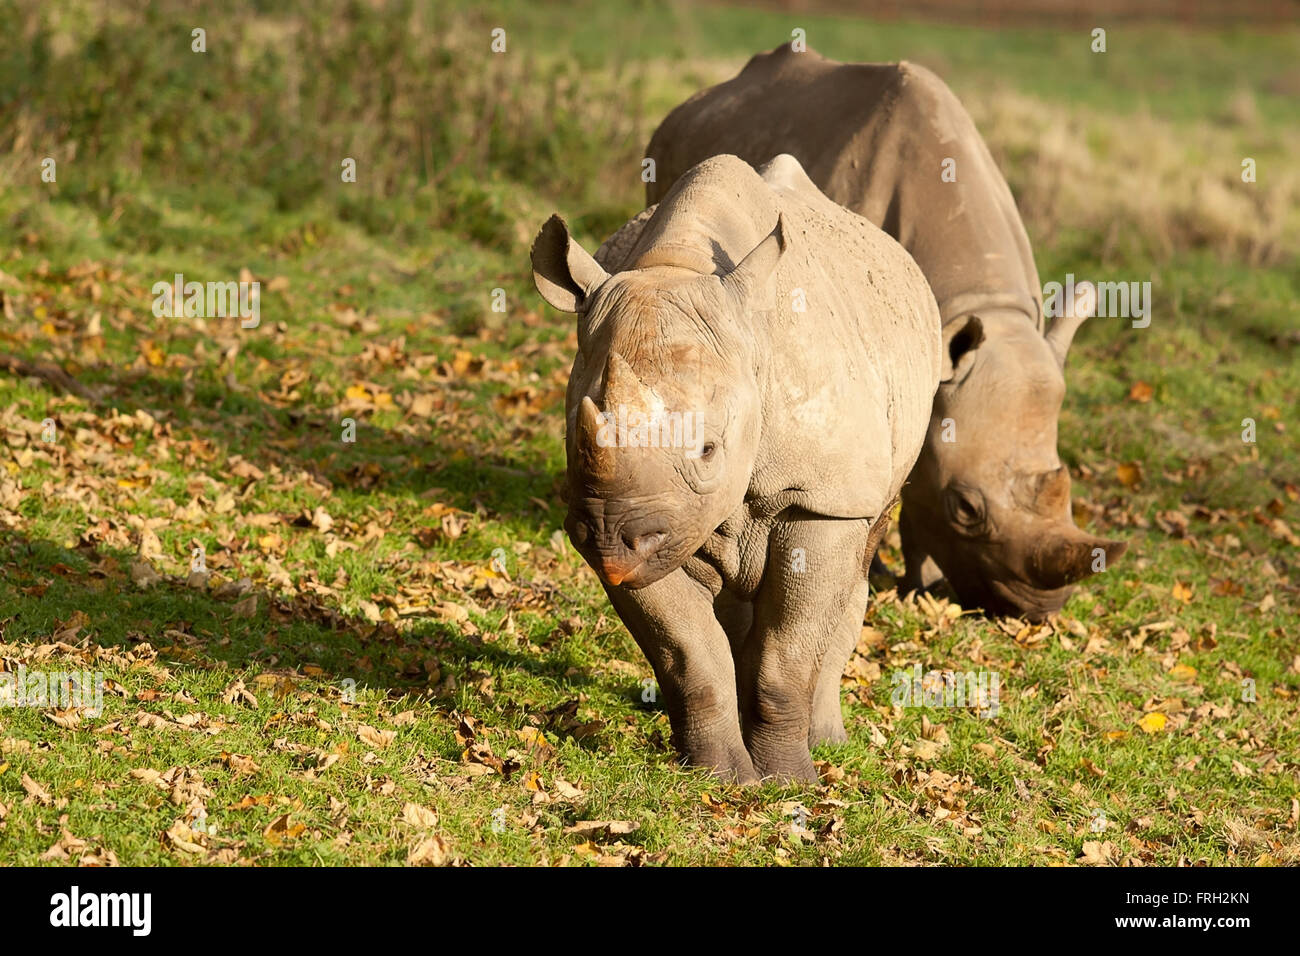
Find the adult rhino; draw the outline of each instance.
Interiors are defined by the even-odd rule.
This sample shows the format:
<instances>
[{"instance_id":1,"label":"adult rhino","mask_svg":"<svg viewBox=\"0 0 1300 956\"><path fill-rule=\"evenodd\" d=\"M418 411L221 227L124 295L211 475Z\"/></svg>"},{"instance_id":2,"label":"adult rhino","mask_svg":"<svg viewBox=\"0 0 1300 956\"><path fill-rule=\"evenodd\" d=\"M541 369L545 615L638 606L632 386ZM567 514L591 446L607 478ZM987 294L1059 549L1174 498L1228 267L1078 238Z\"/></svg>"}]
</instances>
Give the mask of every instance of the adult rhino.
<instances>
[{"instance_id":1,"label":"adult rhino","mask_svg":"<svg viewBox=\"0 0 1300 956\"><path fill-rule=\"evenodd\" d=\"M1057 456L1057 420L1066 389L1062 371L1068 346L1085 313L1072 308L1044 334L1042 292L1027 236L1008 187L967 112L938 76L915 64L843 64L785 46L754 56L737 77L697 94L673 110L654 134L645 154L656 163L657 179L647 185L647 204L657 203L688 168L711 155L729 152L757 165L782 152L795 156L825 195L883 228L909 251L932 286L943 320L943 342L951 372L937 392L927 441L903 494L901 525L907 589L929 585L945 574L963 605L1040 620L1063 605L1075 583L1122 555L1126 544L1093 537L1073 525L1069 473Z\"/></svg>"},{"instance_id":2,"label":"adult rhino","mask_svg":"<svg viewBox=\"0 0 1300 956\"><path fill-rule=\"evenodd\" d=\"M533 277L540 294L555 308L578 314L578 347L567 392L567 531L578 550L598 574L615 609L653 666L669 714L675 747L691 762L745 783L767 777L816 779L809 748L821 741L845 741L839 698L839 679L859 637L868 595L867 571L878 540L923 441L941 366L939 311L921 272L898 244L864 219L825 199L791 157L778 157L757 172L738 158L719 155L684 173L658 206L618 233L624 244L601 248L602 265L573 240L558 215L545 222L532 248Z\"/></svg>"}]
</instances>

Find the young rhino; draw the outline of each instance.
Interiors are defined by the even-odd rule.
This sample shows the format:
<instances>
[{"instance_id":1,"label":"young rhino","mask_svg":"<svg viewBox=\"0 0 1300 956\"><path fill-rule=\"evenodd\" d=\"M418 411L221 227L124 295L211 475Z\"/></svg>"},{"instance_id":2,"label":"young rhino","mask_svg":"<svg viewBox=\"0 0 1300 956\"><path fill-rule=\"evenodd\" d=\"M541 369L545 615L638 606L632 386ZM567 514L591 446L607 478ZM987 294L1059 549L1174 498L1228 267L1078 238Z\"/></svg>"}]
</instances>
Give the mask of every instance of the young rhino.
<instances>
[{"instance_id":1,"label":"young rhino","mask_svg":"<svg viewBox=\"0 0 1300 956\"><path fill-rule=\"evenodd\" d=\"M656 162L657 180L647 184L647 203L656 203L688 168L713 154L730 153L757 164L783 152L795 155L826 196L880 226L907 249L930 282L943 318L944 353L952 370L937 392L927 441L904 493L900 528L907 567L905 587L927 586L944 573L964 605L1040 619L1063 606L1073 584L1122 555L1125 544L1089 536L1072 523L1069 473L1057 456L1057 421L1065 390L1062 366L1078 322L1073 309L1044 336L1042 296L1029 242L1010 191L964 107L936 75L914 64L843 64L785 46L754 57L737 77L695 95L671 112L653 136L645 154Z\"/></svg>"},{"instance_id":2,"label":"young rhino","mask_svg":"<svg viewBox=\"0 0 1300 956\"><path fill-rule=\"evenodd\" d=\"M567 396L567 532L603 583L613 606L653 666L670 717L674 744L687 760L744 783L769 776L815 780L810 745L846 739L840 711L839 680L858 638L868 596L867 569L891 508L923 442L941 367L939 314L923 275L900 246L866 221L826 200L791 157L779 156L758 172L736 157L719 155L686 172L623 250L612 275L574 241L557 215L545 223L532 248L536 288L552 306L578 314L578 345Z\"/></svg>"}]
</instances>

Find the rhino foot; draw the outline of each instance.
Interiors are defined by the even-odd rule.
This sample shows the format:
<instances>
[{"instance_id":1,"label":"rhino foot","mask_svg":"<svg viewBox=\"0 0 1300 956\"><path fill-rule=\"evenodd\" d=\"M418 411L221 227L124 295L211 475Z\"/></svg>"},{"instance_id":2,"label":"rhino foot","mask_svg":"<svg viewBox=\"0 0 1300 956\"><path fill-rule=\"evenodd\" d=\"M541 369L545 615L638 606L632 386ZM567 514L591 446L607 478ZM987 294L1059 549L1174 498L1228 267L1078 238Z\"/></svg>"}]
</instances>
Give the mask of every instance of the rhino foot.
<instances>
[{"instance_id":1,"label":"rhino foot","mask_svg":"<svg viewBox=\"0 0 1300 956\"><path fill-rule=\"evenodd\" d=\"M814 723L809 736L809 747L813 748L823 745L838 746L849 742L849 737L841 718L833 723Z\"/></svg>"},{"instance_id":2,"label":"rhino foot","mask_svg":"<svg viewBox=\"0 0 1300 956\"><path fill-rule=\"evenodd\" d=\"M764 782L771 781L782 783L817 783L819 779L816 769L812 761L810 753L805 753L801 756L793 756L783 759L774 759L765 763L755 764L761 768L761 777Z\"/></svg>"},{"instance_id":3,"label":"rhino foot","mask_svg":"<svg viewBox=\"0 0 1300 956\"><path fill-rule=\"evenodd\" d=\"M685 762L689 765L708 768L716 778L725 782L745 785L757 783L760 779L749 753L742 745L710 747L702 750L695 748L686 755Z\"/></svg>"}]
</instances>

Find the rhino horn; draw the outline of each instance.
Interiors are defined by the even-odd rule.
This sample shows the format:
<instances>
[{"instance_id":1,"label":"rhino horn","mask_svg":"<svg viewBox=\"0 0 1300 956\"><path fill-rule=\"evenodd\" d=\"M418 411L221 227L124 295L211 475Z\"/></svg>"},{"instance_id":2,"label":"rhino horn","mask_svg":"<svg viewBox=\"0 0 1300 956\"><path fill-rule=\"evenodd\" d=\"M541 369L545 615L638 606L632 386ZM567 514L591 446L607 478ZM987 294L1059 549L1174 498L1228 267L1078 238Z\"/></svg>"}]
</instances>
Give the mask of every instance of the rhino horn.
<instances>
[{"instance_id":1,"label":"rhino horn","mask_svg":"<svg viewBox=\"0 0 1300 956\"><path fill-rule=\"evenodd\" d=\"M1064 369L1066 357L1074 336L1080 326L1096 311L1097 301L1096 287L1090 282L1084 282L1077 285L1074 300L1068 305L1066 313L1053 319L1052 324L1046 336L1046 340L1059 366Z\"/></svg>"},{"instance_id":2,"label":"rhino horn","mask_svg":"<svg viewBox=\"0 0 1300 956\"><path fill-rule=\"evenodd\" d=\"M614 448L600 441L600 432L602 425L602 416L592 398L584 396L578 415L577 447L584 477L592 481L609 481L615 474Z\"/></svg>"},{"instance_id":3,"label":"rhino horn","mask_svg":"<svg viewBox=\"0 0 1300 956\"><path fill-rule=\"evenodd\" d=\"M1067 465L1061 465L1056 469L1045 472L1038 477L1034 503L1037 511L1042 514L1057 515L1069 508L1071 483Z\"/></svg>"},{"instance_id":4,"label":"rhino horn","mask_svg":"<svg viewBox=\"0 0 1300 956\"><path fill-rule=\"evenodd\" d=\"M639 378L627 361L616 350L611 350L609 354L604 377L603 403L606 410L612 412L620 405L638 409L648 413L653 411L657 397Z\"/></svg>"},{"instance_id":5,"label":"rhino horn","mask_svg":"<svg viewBox=\"0 0 1300 956\"><path fill-rule=\"evenodd\" d=\"M1068 523L1061 523L1048 532L1041 544L1034 549L1029 559L1027 571L1033 585L1046 589L1054 589L1066 586L1107 568L1125 552L1127 546L1126 542L1103 539L1093 536Z\"/></svg>"}]
</instances>

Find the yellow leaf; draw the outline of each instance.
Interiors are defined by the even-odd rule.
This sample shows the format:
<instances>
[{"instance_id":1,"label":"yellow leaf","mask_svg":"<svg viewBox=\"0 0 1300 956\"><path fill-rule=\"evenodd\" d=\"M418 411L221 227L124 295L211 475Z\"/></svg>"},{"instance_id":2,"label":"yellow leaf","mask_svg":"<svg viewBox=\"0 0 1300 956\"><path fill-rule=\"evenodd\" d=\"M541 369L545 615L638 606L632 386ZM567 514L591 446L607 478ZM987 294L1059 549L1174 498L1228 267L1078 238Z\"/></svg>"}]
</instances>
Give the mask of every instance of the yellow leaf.
<instances>
[{"instance_id":1,"label":"yellow leaf","mask_svg":"<svg viewBox=\"0 0 1300 956\"><path fill-rule=\"evenodd\" d=\"M370 400L370 392L362 385L352 385L347 388L345 392L345 397L349 399L368 401Z\"/></svg>"},{"instance_id":2,"label":"yellow leaf","mask_svg":"<svg viewBox=\"0 0 1300 956\"><path fill-rule=\"evenodd\" d=\"M1197 670L1189 665L1182 664L1178 664L1169 671L1170 677L1178 681L1190 681L1195 679L1197 675Z\"/></svg>"},{"instance_id":3,"label":"yellow leaf","mask_svg":"<svg viewBox=\"0 0 1300 956\"><path fill-rule=\"evenodd\" d=\"M1138 726L1145 732L1149 734L1157 733L1165 728L1167 721L1167 717L1163 713L1157 712L1152 712L1147 714L1138 721Z\"/></svg>"},{"instance_id":4,"label":"yellow leaf","mask_svg":"<svg viewBox=\"0 0 1300 956\"><path fill-rule=\"evenodd\" d=\"M1171 591L1174 598L1184 603L1190 603L1192 599L1193 593L1192 587L1181 582L1176 581Z\"/></svg>"},{"instance_id":5,"label":"yellow leaf","mask_svg":"<svg viewBox=\"0 0 1300 956\"><path fill-rule=\"evenodd\" d=\"M1129 462L1118 465L1116 470L1119 481L1127 488L1134 488L1142 481L1143 475L1141 465L1137 462Z\"/></svg>"}]
</instances>

